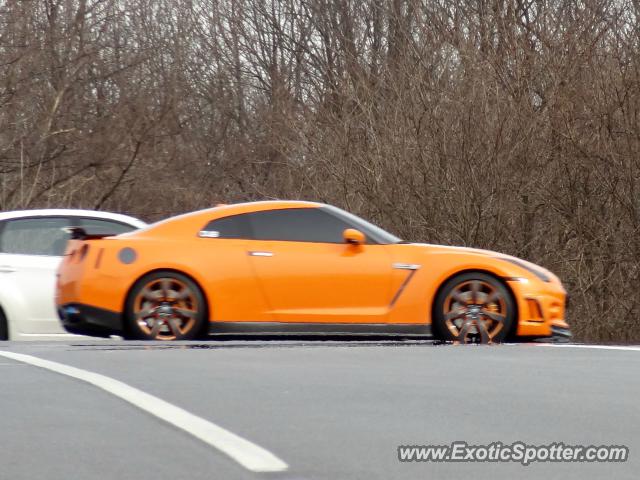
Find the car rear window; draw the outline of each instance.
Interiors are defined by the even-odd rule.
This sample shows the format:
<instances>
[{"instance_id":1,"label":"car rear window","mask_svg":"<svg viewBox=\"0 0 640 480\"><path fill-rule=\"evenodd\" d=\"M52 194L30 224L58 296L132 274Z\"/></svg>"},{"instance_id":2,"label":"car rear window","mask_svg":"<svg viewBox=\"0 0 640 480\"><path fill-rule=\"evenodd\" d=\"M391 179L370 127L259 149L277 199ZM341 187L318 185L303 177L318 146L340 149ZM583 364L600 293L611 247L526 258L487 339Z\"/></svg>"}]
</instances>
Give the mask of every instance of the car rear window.
<instances>
[{"instance_id":1,"label":"car rear window","mask_svg":"<svg viewBox=\"0 0 640 480\"><path fill-rule=\"evenodd\" d=\"M135 227L123 223L105 219L89 218L82 218L78 220L79 226L83 228L87 234L92 235L113 234L115 235L132 231L137 229Z\"/></svg>"},{"instance_id":2,"label":"car rear window","mask_svg":"<svg viewBox=\"0 0 640 480\"><path fill-rule=\"evenodd\" d=\"M249 237L246 215L241 214L220 218L209 222L200 232L200 237L231 239L245 239Z\"/></svg>"}]
</instances>

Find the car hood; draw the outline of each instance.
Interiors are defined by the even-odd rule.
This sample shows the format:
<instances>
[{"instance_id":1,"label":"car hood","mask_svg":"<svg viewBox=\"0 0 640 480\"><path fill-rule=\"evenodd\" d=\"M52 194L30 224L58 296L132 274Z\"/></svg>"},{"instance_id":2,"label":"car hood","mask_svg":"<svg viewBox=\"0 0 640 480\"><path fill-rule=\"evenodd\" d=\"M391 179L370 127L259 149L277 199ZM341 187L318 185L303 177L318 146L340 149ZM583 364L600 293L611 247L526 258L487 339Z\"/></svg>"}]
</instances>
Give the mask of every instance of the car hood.
<instances>
[{"instance_id":1,"label":"car hood","mask_svg":"<svg viewBox=\"0 0 640 480\"><path fill-rule=\"evenodd\" d=\"M430 252L435 253L465 253L478 255L485 256L498 257L500 258L509 256L494 251L481 249L457 246L448 246L432 244L422 243L411 243L411 245L421 247L428 248ZM517 258L515 257L509 257L512 258Z\"/></svg>"},{"instance_id":2,"label":"car hood","mask_svg":"<svg viewBox=\"0 0 640 480\"><path fill-rule=\"evenodd\" d=\"M518 257L512 256L489 250L456 246L448 246L428 244L412 244L414 245L427 248L431 254L436 254L440 253L445 254L449 253L462 254L467 254L473 256L491 257L504 260L522 268L541 272L556 282L560 283L559 278L552 272L541 266Z\"/></svg>"}]
</instances>

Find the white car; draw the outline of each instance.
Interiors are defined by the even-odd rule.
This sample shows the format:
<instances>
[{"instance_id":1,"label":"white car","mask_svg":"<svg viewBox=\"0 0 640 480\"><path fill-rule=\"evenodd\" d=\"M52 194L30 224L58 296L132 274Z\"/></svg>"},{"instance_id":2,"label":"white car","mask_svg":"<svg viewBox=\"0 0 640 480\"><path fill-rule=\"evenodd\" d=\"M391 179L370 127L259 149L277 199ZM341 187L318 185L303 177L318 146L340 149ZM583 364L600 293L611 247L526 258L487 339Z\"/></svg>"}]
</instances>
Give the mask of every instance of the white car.
<instances>
[{"instance_id":1,"label":"white car","mask_svg":"<svg viewBox=\"0 0 640 480\"><path fill-rule=\"evenodd\" d=\"M62 328L56 312L54 297L56 273L69 237L68 227L82 227L88 234L123 233L147 226L144 222L129 216L105 212L69 209L46 209L5 212L0 213L0 340L43 340L74 337Z\"/></svg>"}]
</instances>

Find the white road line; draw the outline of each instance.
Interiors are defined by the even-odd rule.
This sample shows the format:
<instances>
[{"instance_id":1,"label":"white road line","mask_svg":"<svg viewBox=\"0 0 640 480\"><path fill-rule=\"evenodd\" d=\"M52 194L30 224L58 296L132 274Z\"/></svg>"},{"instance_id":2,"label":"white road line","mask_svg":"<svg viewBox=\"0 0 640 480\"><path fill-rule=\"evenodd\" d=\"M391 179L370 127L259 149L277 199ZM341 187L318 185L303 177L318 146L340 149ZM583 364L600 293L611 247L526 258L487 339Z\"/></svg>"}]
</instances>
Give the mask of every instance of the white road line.
<instances>
[{"instance_id":1,"label":"white road line","mask_svg":"<svg viewBox=\"0 0 640 480\"><path fill-rule=\"evenodd\" d=\"M610 345L612 346L604 345L598 345L576 344L538 344L537 346L547 347L562 348L577 348L590 349L611 350L634 351L640 351L640 346L620 346Z\"/></svg>"},{"instance_id":2,"label":"white road line","mask_svg":"<svg viewBox=\"0 0 640 480\"><path fill-rule=\"evenodd\" d=\"M0 351L0 356L42 368L86 382L114 395L151 414L181 429L227 455L247 469L256 472L277 472L286 470L288 465L269 451L219 426L165 401L119 381L106 376L59 363L28 355L4 351Z\"/></svg>"}]
</instances>

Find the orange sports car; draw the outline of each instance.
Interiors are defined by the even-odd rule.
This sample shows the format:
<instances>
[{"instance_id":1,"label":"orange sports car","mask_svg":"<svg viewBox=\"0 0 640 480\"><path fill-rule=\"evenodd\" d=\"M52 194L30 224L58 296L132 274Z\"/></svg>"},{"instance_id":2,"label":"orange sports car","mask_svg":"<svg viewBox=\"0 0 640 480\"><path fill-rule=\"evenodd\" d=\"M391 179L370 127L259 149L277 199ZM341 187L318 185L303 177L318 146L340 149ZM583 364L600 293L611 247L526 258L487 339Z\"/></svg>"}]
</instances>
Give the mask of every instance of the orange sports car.
<instances>
[{"instance_id":1,"label":"orange sports car","mask_svg":"<svg viewBox=\"0 0 640 480\"><path fill-rule=\"evenodd\" d=\"M557 276L533 263L491 251L405 242L365 220L333 206L301 201L267 201L221 206L174 217L134 232L115 236L87 235L80 227L74 230L58 273L57 298L59 316L68 332L103 336L113 334L128 338L166 340L190 339L209 334L244 333L337 333L431 335L444 340L495 342L518 336L569 336L569 328L564 319L566 294Z\"/></svg>"}]
</instances>

